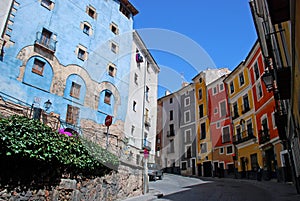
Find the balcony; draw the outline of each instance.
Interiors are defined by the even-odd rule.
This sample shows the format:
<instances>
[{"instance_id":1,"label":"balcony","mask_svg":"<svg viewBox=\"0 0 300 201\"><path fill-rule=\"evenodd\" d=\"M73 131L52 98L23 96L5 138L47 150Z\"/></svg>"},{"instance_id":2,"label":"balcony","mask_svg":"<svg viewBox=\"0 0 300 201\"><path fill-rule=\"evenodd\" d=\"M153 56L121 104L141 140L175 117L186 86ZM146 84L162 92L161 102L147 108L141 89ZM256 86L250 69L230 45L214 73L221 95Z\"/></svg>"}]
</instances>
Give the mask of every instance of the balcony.
<instances>
[{"instance_id":1,"label":"balcony","mask_svg":"<svg viewBox=\"0 0 300 201\"><path fill-rule=\"evenodd\" d=\"M148 149L146 150L151 151L151 142L149 141L145 138L143 141L143 149Z\"/></svg>"},{"instance_id":2,"label":"balcony","mask_svg":"<svg viewBox=\"0 0 300 201\"><path fill-rule=\"evenodd\" d=\"M167 137L174 137L175 135L175 131L167 131Z\"/></svg>"},{"instance_id":3,"label":"balcony","mask_svg":"<svg viewBox=\"0 0 300 201\"><path fill-rule=\"evenodd\" d=\"M144 120L145 126L151 127L151 118L147 116L145 116L145 122Z\"/></svg>"},{"instance_id":4,"label":"balcony","mask_svg":"<svg viewBox=\"0 0 300 201\"><path fill-rule=\"evenodd\" d=\"M263 144L269 141L270 141L270 135L269 130L260 130L259 133L259 144Z\"/></svg>"},{"instance_id":5,"label":"balcony","mask_svg":"<svg viewBox=\"0 0 300 201\"><path fill-rule=\"evenodd\" d=\"M282 112L275 112L275 123L278 131L279 137L282 140L286 140L287 138L286 131L285 131L287 124L287 117L288 119L286 112L286 111Z\"/></svg>"},{"instance_id":6,"label":"balcony","mask_svg":"<svg viewBox=\"0 0 300 201\"><path fill-rule=\"evenodd\" d=\"M56 50L56 45L57 41L42 34L42 32L37 32L36 37L35 43L35 47L38 47L44 50L53 54Z\"/></svg>"},{"instance_id":7,"label":"balcony","mask_svg":"<svg viewBox=\"0 0 300 201\"><path fill-rule=\"evenodd\" d=\"M243 105L242 106L242 114L244 114L248 112L249 110L250 112L250 108L249 104L245 104Z\"/></svg>"},{"instance_id":8,"label":"balcony","mask_svg":"<svg viewBox=\"0 0 300 201\"><path fill-rule=\"evenodd\" d=\"M236 135L233 136L233 144L239 144L256 138L253 134L253 129L249 130L246 130L241 132Z\"/></svg>"},{"instance_id":9,"label":"balcony","mask_svg":"<svg viewBox=\"0 0 300 201\"><path fill-rule=\"evenodd\" d=\"M238 111L234 111L232 118L233 120L239 117Z\"/></svg>"}]
</instances>

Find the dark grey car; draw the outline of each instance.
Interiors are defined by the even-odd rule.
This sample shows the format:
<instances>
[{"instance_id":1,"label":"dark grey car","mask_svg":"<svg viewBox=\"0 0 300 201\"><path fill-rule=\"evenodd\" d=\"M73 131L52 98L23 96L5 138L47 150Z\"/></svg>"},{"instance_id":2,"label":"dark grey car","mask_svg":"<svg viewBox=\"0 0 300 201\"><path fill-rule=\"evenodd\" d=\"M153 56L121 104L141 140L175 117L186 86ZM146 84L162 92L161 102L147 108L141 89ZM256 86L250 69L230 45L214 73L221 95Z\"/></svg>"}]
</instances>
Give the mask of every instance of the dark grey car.
<instances>
[{"instance_id":1,"label":"dark grey car","mask_svg":"<svg viewBox=\"0 0 300 201\"><path fill-rule=\"evenodd\" d=\"M163 171L159 164L153 163L148 163L148 170L149 180L153 180L155 181L157 177L161 180L163 177Z\"/></svg>"}]
</instances>

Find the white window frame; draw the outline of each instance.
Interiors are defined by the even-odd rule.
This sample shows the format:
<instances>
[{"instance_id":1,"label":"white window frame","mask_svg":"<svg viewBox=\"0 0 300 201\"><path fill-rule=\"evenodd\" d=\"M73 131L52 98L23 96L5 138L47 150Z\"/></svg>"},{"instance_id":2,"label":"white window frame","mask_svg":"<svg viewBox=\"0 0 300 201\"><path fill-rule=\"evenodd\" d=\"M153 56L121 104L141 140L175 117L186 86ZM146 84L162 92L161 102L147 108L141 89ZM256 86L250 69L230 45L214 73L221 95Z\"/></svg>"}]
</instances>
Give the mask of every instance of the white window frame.
<instances>
[{"instance_id":1,"label":"white window frame","mask_svg":"<svg viewBox=\"0 0 300 201\"><path fill-rule=\"evenodd\" d=\"M262 122L265 118L267 121L267 125L269 129L270 127L269 122L267 114L265 114L261 116L260 120L261 124L261 129L263 126L262 127Z\"/></svg>"},{"instance_id":2,"label":"white window frame","mask_svg":"<svg viewBox=\"0 0 300 201\"><path fill-rule=\"evenodd\" d=\"M184 139L185 143L190 142L192 141L191 137L192 139L192 130L190 129L189 129L185 130L185 132ZM187 135L188 131L190 133L189 138L191 139L187 140Z\"/></svg>"},{"instance_id":3,"label":"white window frame","mask_svg":"<svg viewBox=\"0 0 300 201\"><path fill-rule=\"evenodd\" d=\"M224 148L225 147L220 147L219 149L219 153L220 155L224 154ZM222 149L223 151L221 151Z\"/></svg>"},{"instance_id":4,"label":"white window frame","mask_svg":"<svg viewBox=\"0 0 300 201\"><path fill-rule=\"evenodd\" d=\"M219 85L219 92L225 91L224 90L224 85L225 84L221 83ZM221 88L222 85L222 90Z\"/></svg>"},{"instance_id":5,"label":"white window frame","mask_svg":"<svg viewBox=\"0 0 300 201\"><path fill-rule=\"evenodd\" d=\"M224 128L228 128L229 130L229 137L231 135L230 130L230 126L229 125L227 126L222 127L221 131L222 133L222 143L224 143L223 139L224 133L223 132ZM228 143L227 141L226 143ZM230 142L230 141L229 140L229 142Z\"/></svg>"},{"instance_id":6,"label":"white window frame","mask_svg":"<svg viewBox=\"0 0 300 201\"><path fill-rule=\"evenodd\" d=\"M212 88L212 94L215 95L218 93L217 86L216 86Z\"/></svg>"},{"instance_id":7,"label":"white window frame","mask_svg":"<svg viewBox=\"0 0 300 201\"><path fill-rule=\"evenodd\" d=\"M227 113L227 106L226 102L227 104L226 100L223 100L219 102L219 112L220 110L219 115L220 113L219 117L223 117L221 114L222 114L221 110L222 112L221 103L223 103L224 101L225 105L225 115L223 116L226 117Z\"/></svg>"},{"instance_id":8,"label":"white window frame","mask_svg":"<svg viewBox=\"0 0 300 201\"><path fill-rule=\"evenodd\" d=\"M226 155L232 155L234 152L234 147L231 145L227 146L226 147ZM232 147L232 152L230 153L228 153L227 149L228 147Z\"/></svg>"},{"instance_id":9,"label":"white window frame","mask_svg":"<svg viewBox=\"0 0 300 201\"><path fill-rule=\"evenodd\" d=\"M262 84L261 84L260 80L259 80L256 85L256 89L257 101L261 100L264 95L263 92ZM262 94L260 98L259 96L259 85L261 88Z\"/></svg>"},{"instance_id":10,"label":"white window frame","mask_svg":"<svg viewBox=\"0 0 300 201\"><path fill-rule=\"evenodd\" d=\"M186 107L190 105L190 97L186 97L184 100L184 106ZM188 104L187 102L188 100Z\"/></svg>"},{"instance_id":11,"label":"white window frame","mask_svg":"<svg viewBox=\"0 0 300 201\"><path fill-rule=\"evenodd\" d=\"M188 123L191 122L191 115L190 110L186 111L184 113L184 123ZM188 113L189 119L189 121L187 121L186 116L187 112Z\"/></svg>"},{"instance_id":12,"label":"white window frame","mask_svg":"<svg viewBox=\"0 0 300 201\"><path fill-rule=\"evenodd\" d=\"M187 153L188 147L191 147L191 158L192 156L192 145L191 144L187 144L186 146L185 144L185 156L187 159Z\"/></svg>"}]
</instances>

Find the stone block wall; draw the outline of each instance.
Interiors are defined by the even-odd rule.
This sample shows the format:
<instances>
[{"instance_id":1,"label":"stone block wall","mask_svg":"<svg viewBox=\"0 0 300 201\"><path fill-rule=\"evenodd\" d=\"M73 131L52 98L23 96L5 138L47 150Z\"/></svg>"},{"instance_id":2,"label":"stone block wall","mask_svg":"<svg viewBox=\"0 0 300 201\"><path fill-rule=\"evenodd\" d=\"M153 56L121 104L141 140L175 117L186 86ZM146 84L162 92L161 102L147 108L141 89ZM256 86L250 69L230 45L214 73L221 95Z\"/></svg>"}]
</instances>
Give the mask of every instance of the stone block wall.
<instances>
[{"instance_id":1,"label":"stone block wall","mask_svg":"<svg viewBox=\"0 0 300 201\"><path fill-rule=\"evenodd\" d=\"M27 191L18 188L11 190L0 188L0 201L17 201L21 200L26 201L26 200L53 201L111 201L122 200L129 197L136 196L142 194L142 169L138 167L131 166L123 163L119 167L117 171L113 171L109 174L102 177L89 178L82 178L78 176L74 179L66 179L62 178L60 183L58 186L54 186L50 189L38 189L30 190L30 186Z\"/></svg>"}]
</instances>

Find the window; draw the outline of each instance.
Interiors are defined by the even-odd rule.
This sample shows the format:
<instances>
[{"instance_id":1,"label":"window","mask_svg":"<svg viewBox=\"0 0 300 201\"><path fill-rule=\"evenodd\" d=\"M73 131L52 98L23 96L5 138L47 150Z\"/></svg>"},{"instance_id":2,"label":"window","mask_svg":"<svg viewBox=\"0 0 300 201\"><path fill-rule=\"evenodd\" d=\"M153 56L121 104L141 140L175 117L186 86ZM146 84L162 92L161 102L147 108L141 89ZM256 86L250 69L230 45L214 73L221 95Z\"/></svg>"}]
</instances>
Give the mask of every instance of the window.
<instances>
[{"instance_id":1,"label":"window","mask_svg":"<svg viewBox=\"0 0 300 201\"><path fill-rule=\"evenodd\" d=\"M205 117L204 116L203 104L202 104L200 105L199 106L199 118Z\"/></svg>"},{"instance_id":2,"label":"window","mask_svg":"<svg viewBox=\"0 0 300 201\"><path fill-rule=\"evenodd\" d=\"M253 136L253 131L252 124L252 120L250 119L248 120L247 121L247 128L248 136Z\"/></svg>"},{"instance_id":3,"label":"window","mask_svg":"<svg viewBox=\"0 0 300 201\"><path fill-rule=\"evenodd\" d=\"M217 94L217 87L214 87L213 90L213 95Z\"/></svg>"},{"instance_id":4,"label":"window","mask_svg":"<svg viewBox=\"0 0 300 201\"><path fill-rule=\"evenodd\" d=\"M259 71L258 64L257 61L254 65L254 67L255 79L258 80L260 75L259 76Z\"/></svg>"},{"instance_id":5,"label":"window","mask_svg":"<svg viewBox=\"0 0 300 201\"><path fill-rule=\"evenodd\" d=\"M170 140L170 153L174 153L174 140L172 140L174 139Z\"/></svg>"},{"instance_id":6,"label":"window","mask_svg":"<svg viewBox=\"0 0 300 201\"><path fill-rule=\"evenodd\" d=\"M185 152L186 158L191 158L192 156L192 147L189 145L184 148L186 149Z\"/></svg>"},{"instance_id":7,"label":"window","mask_svg":"<svg viewBox=\"0 0 300 201\"><path fill-rule=\"evenodd\" d=\"M77 56L80 60L84 60L83 61L87 59L87 54L88 56L87 52L87 48L83 47L85 46L79 45L77 48Z\"/></svg>"},{"instance_id":8,"label":"window","mask_svg":"<svg viewBox=\"0 0 300 201\"><path fill-rule=\"evenodd\" d=\"M173 103L173 98L170 98L169 102L170 104Z\"/></svg>"},{"instance_id":9,"label":"window","mask_svg":"<svg viewBox=\"0 0 300 201\"><path fill-rule=\"evenodd\" d=\"M201 78L199 78L199 83L202 83L203 79Z\"/></svg>"},{"instance_id":10,"label":"window","mask_svg":"<svg viewBox=\"0 0 300 201\"><path fill-rule=\"evenodd\" d=\"M110 106L111 102L111 97L112 93L110 91L106 90L105 92L104 103L109 104Z\"/></svg>"},{"instance_id":11,"label":"window","mask_svg":"<svg viewBox=\"0 0 300 201\"><path fill-rule=\"evenodd\" d=\"M149 102L149 88L150 87L146 86L145 93L145 97L148 102Z\"/></svg>"},{"instance_id":12,"label":"window","mask_svg":"<svg viewBox=\"0 0 300 201\"><path fill-rule=\"evenodd\" d=\"M207 144L206 143L202 143L201 145L200 143L200 147L201 153L206 153L207 151Z\"/></svg>"},{"instance_id":13,"label":"window","mask_svg":"<svg viewBox=\"0 0 300 201\"><path fill-rule=\"evenodd\" d=\"M184 100L185 105L184 103L185 107L186 107L190 105L190 97L185 98L185 102Z\"/></svg>"},{"instance_id":14,"label":"window","mask_svg":"<svg viewBox=\"0 0 300 201\"><path fill-rule=\"evenodd\" d=\"M187 163L188 162L184 161L182 162L181 163L181 169L183 170L187 170Z\"/></svg>"},{"instance_id":15,"label":"window","mask_svg":"<svg viewBox=\"0 0 300 201\"><path fill-rule=\"evenodd\" d=\"M170 121L174 120L173 119L173 110L171 110L170 113Z\"/></svg>"},{"instance_id":16,"label":"window","mask_svg":"<svg viewBox=\"0 0 300 201\"><path fill-rule=\"evenodd\" d=\"M260 82L258 82L256 86L257 100L261 99L262 95L263 97L262 87Z\"/></svg>"},{"instance_id":17,"label":"window","mask_svg":"<svg viewBox=\"0 0 300 201\"><path fill-rule=\"evenodd\" d=\"M80 91L81 85L78 84L74 82L72 82L70 93L70 97L71 96L75 98L79 98L80 96Z\"/></svg>"},{"instance_id":18,"label":"window","mask_svg":"<svg viewBox=\"0 0 300 201\"><path fill-rule=\"evenodd\" d=\"M203 95L202 94L202 89L199 89L198 94L199 96L199 100L201 100Z\"/></svg>"},{"instance_id":19,"label":"window","mask_svg":"<svg viewBox=\"0 0 300 201\"><path fill-rule=\"evenodd\" d=\"M225 127L223 127L222 132L222 143L225 143L230 142L230 133L229 126Z\"/></svg>"},{"instance_id":20,"label":"window","mask_svg":"<svg viewBox=\"0 0 300 201\"><path fill-rule=\"evenodd\" d=\"M110 25L110 30L116 35L120 34L119 33L119 30L117 25L116 24L112 22Z\"/></svg>"},{"instance_id":21,"label":"window","mask_svg":"<svg viewBox=\"0 0 300 201\"><path fill-rule=\"evenodd\" d=\"M262 126L262 130L266 132L269 130L267 116L264 116L261 121Z\"/></svg>"},{"instance_id":22,"label":"window","mask_svg":"<svg viewBox=\"0 0 300 201\"><path fill-rule=\"evenodd\" d=\"M50 10L52 10L54 7L54 3L50 0L41 0L41 5Z\"/></svg>"},{"instance_id":23,"label":"window","mask_svg":"<svg viewBox=\"0 0 300 201\"><path fill-rule=\"evenodd\" d=\"M67 108L66 122L70 124L77 125L79 117L79 108L71 105L68 105Z\"/></svg>"},{"instance_id":24,"label":"window","mask_svg":"<svg viewBox=\"0 0 300 201\"><path fill-rule=\"evenodd\" d=\"M220 104L220 116L222 117L226 116L227 113L226 108L226 101L222 101Z\"/></svg>"},{"instance_id":25,"label":"window","mask_svg":"<svg viewBox=\"0 0 300 201\"><path fill-rule=\"evenodd\" d=\"M184 119L185 117L184 122L186 123L190 122L190 111L185 111L184 114Z\"/></svg>"},{"instance_id":26,"label":"window","mask_svg":"<svg viewBox=\"0 0 300 201\"><path fill-rule=\"evenodd\" d=\"M187 143L191 142L191 130L189 129L190 130L185 130L185 142Z\"/></svg>"},{"instance_id":27,"label":"window","mask_svg":"<svg viewBox=\"0 0 300 201\"><path fill-rule=\"evenodd\" d=\"M227 146L226 149L226 154L228 155L233 153L233 147L231 146Z\"/></svg>"},{"instance_id":28,"label":"window","mask_svg":"<svg viewBox=\"0 0 300 201\"><path fill-rule=\"evenodd\" d=\"M251 154L250 157L251 163L251 167L252 171L257 171L258 169L258 167L257 154Z\"/></svg>"},{"instance_id":29,"label":"window","mask_svg":"<svg viewBox=\"0 0 300 201\"><path fill-rule=\"evenodd\" d=\"M87 6L86 11L86 12L91 18L96 19L97 17L96 9L95 8L91 6Z\"/></svg>"},{"instance_id":30,"label":"window","mask_svg":"<svg viewBox=\"0 0 300 201\"><path fill-rule=\"evenodd\" d=\"M114 64L109 64L108 67L107 71L108 69L108 73L111 77L115 77L116 73L116 66Z\"/></svg>"},{"instance_id":31,"label":"window","mask_svg":"<svg viewBox=\"0 0 300 201\"><path fill-rule=\"evenodd\" d=\"M243 73L241 73L239 75L239 79L240 85L241 87L244 83L244 77Z\"/></svg>"},{"instance_id":32,"label":"window","mask_svg":"<svg viewBox=\"0 0 300 201\"><path fill-rule=\"evenodd\" d=\"M231 94L234 93L234 84L231 80L230 85L230 92Z\"/></svg>"},{"instance_id":33,"label":"window","mask_svg":"<svg viewBox=\"0 0 300 201\"><path fill-rule=\"evenodd\" d=\"M44 62L40 60L35 58L34 61L34 63L32 68L32 72L42 76L43 75L43 71L45 66L45 62Z\"/></svg>"},{"instance_id":34,"label":"window","mask_svg":"<svg viewBox=\"0 0 300 201\"><path fill-rule=\"evenodd\" d=\"M216 127L218 130L220 127L220 122L217 122Z\"/></svg>"},{"instance_id":35,"label":"window","mask_svg":"<svg viewBox=\"0 0 300 201\"><path fill-rule=\"evenodd\" d=\"M245 113L250 110L249 102L248 98L248 94L247 93L244 97L243 95L243 113Z\"/></svg>"},{"instance_id":36,"label":"window","mask_svg":"<svg viewBox=\"0 0 300 201\"><path fill-rule=\"evenodd\" d=\"M219 154L224 154L224 148L222 147L220 148L219 149Z\"/></svg>"},{"instance_id":37,"label":"window","mask_svg":"<svg viewBox=\"0 0 300 201\"><path fill-rule=\"evenodd\" d=\"M135 72L134 79L134 81L137 86L138 84L138 76Z\"/></svg>"},{"instance_id":38,"label":"window","mask_svg":"<svg viewBox=\"0 0 300 201\"><path fill-rule=\"evenodd\" d=\"M116 54L118 53L119 49L118 45L114 42L111 42L111 51Z\"/></svg>"},{"instance_id":39,"label":"window","mask_svg":"<svg viewBox=\"0 0 300 201\"><path fill-rule=\"evenodd\" d=\"M219 86L219 90L220 92L224 90L224 84L222 82Z\"/></svg>"},{"instance_id":40,"label":"window","mask_svg":"<svg viewBox=\"0 0 300 201\"><path fill-rule=\"evenodd\" d=\"M217 114L218 112L218 108L216 106L214 109L214 114Z\"/></svg>"},{"instance_id":41,"label":"window","mask_svg":"<svg viewBox=\"0 0 300 201\"><path fill-rule=\"evenodd\" d=\"M238 106L236 101L234 104L233 102L233 117L236 118L239 116L238 111Z\"/></svg>"},{"instance_id":42,"label":"window","mask_svg":"<svg viewBox=\"0 0 300 201\"><path fill-rule=\"evenodd\" d=\"M175 134L174 130L175 132L174 128L174 124L170 124L169 127L170 128L170 132L169 136L175 136Z\"/></svg>"},{"instance_id":43,"label":"window","mask_svg":"<svg viewBox=\"0 0 300 201\"><path fill-rule=\"evenodd\" d=\"M54 44L55 44L53 40L51 39L52 35L52 32L44 28L43 29L41 35L41 36L38 42L45 47L46 47L52 50L55 50Z\"/></svg>"},{"instance_id":44,"label":"window","mask_svg":"<svg viewBox=\"0 0 300 201\"><path fill-rule=\"evenodd\" d=\"M201 140L206 138L206 127L205 122L203 124L202 122L200 126L200 130L201 134L200 132L200 138Z\"/></svg>"},{"instance_id":45,"label":"window","mask_svg":"<svg viewBox=\"0 0 300 201\"><path fill-rule=\"evenodd\" d=\"M89 35L90 29L90 27L86 24L84 24L83 27L83 32L88 35Z\"/></svg>"},{"instance_id":46,"label":"window","mask_svg":"<svg viewBox=\"0 0 300 201\"><path fill-rule=\"evenodd\" d=\"M137 105L136 101L133 101L133 111L137 112L136 111L136 105Z\"/></svg>"},{"instance_id":47,"label":"window","mask_svg":"<svg viewBox=\"0 0 300 201\"><path fill-rule=\"evenodd\" d=\"M126 8L127 7L122 4L124 3L120 3L119 11L125 15L123 16L125 16L129 19L131 15L130 11Z\"/></svg>"}]
</instances>

